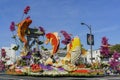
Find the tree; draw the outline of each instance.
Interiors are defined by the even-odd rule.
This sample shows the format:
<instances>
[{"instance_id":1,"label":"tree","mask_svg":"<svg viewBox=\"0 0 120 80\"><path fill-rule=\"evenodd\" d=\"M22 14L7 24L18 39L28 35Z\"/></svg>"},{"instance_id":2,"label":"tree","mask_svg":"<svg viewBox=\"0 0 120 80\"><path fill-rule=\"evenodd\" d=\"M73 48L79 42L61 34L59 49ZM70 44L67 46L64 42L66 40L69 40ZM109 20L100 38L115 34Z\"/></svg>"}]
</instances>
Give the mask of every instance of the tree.
<instances>
[{"instance_id":1,"label":"tree","mask_svg":"<svg viewBox=\"0 0 120 80\"><path fill-rule=\"evenodd\" d=\"M120 44L117 44L110 47L110 52L111 54L115 52L113 51L116 51L120 53Z\"/></svg>"}]
</instances>

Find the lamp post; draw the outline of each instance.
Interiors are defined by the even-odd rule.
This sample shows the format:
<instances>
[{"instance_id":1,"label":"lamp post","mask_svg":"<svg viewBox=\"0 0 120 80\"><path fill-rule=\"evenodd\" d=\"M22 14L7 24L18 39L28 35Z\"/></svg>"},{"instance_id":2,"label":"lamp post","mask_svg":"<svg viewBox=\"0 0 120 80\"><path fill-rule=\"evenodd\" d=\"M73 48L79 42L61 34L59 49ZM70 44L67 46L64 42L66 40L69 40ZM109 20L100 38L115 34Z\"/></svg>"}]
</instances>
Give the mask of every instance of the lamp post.
<instances>
[{"instance_id":1,"label":"lamp post","mask_svg":"<svg viewBox=\"0 0 120 80\"><path fill-rule=\"evenodd\" d=\"M90 32L90 38L92 38L92 33L91 26L84 23L81 23L81 25L86 25L88 28ZM91 62L93 62L93 58L92 49L92 40L89 41L91 41L90 44L90 48L91 58Z\"/></svg>"}]
</instances>

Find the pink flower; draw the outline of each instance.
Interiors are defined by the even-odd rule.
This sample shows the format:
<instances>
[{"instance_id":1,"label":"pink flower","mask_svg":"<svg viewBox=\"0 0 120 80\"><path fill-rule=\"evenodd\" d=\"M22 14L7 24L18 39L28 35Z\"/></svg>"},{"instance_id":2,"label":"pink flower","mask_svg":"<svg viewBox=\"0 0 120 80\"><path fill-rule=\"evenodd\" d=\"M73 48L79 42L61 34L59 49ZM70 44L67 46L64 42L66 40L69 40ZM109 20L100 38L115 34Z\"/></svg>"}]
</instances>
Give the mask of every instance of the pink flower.
<instances>
[{"instance_id":1,"label":"pink flower","mask_svg":"<svg viewBox=\"0 0 120 80\"><path fill-rule=\"evenodd\" d=\"M26 8L24 10L24 14L27 14L30 9L30 6L26 6Z\"/></svg>"},{"instance_id":2,"label":"pink flower","mask_svg":"<svg viewBox=\"0 0 120 80\"><path fill-rule=\"evenodd\" d=\"M13 22L11 22L10 29L12 32L15 31L15 23Z\"/></svg>"}]
</instances>

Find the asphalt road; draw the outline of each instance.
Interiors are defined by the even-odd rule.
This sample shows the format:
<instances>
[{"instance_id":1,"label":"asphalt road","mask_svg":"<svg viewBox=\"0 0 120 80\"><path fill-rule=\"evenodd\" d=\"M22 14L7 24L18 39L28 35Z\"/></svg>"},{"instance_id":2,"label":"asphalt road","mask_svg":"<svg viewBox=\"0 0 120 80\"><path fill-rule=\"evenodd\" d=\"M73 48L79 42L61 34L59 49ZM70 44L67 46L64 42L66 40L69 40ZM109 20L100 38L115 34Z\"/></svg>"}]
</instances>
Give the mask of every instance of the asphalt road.
<instances>
[{"instance_id":1,"label":"asphalt road","mask_svg":"<svg viewBox=\"0 0 120 80\"><path fill-rule=\"evenodd\" d=\"M95 77L41 77L27 76L16 76L4 74L0 74L0 80L120 80L120 76L109 76Z\"/></svg>"}]
</instances>

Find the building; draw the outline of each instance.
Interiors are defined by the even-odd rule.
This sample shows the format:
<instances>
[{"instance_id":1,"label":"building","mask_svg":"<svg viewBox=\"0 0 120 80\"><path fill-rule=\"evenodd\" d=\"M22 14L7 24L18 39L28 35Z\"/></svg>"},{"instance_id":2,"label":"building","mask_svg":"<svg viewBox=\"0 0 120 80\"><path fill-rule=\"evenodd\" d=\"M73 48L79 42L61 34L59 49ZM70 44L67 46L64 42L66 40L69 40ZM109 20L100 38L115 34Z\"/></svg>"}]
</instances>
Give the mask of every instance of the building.
<instances>
[{"instance_id":1,"label":"building","mask_svg":"<svg viewBox=\"0 0 120 80\"><path fill-rule=\"evenodd\" d=\"M98 48L97 50L93 50L92 52L93 62L98 61L100 62L101 61L100 56L100 50ZM87 52L86 58L85 56L86 60L86 62L89 63L91 63L91 54L89 49Z\"/></svg>"},{"instance_id":2,"label":"building","mask_svg":"<svg viewBox=\"0 0 120 80\"><path fill-rule=\"evenodd\" d=\"M5 60L6 61L6 65L8 65L13 64L16 60L16 54L15 50L11 49L15 46L15 44L11 44L11 46L9 47L2 47L0 50L0 60ZM6 55L6 57L4 58L1 57L1 49L5 49Z\"/></svg>"}]
</instances>

